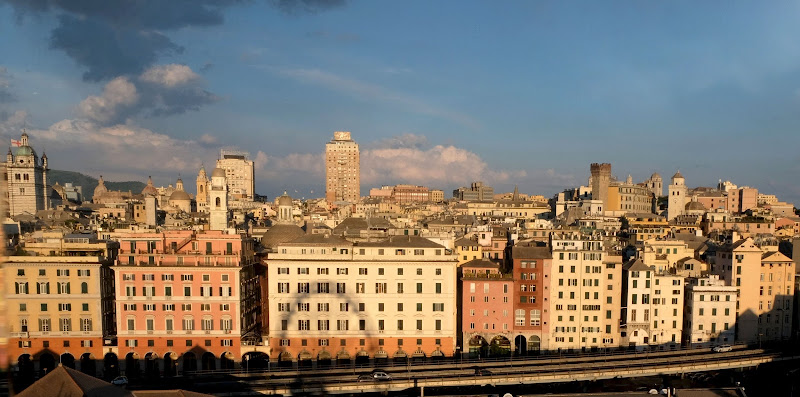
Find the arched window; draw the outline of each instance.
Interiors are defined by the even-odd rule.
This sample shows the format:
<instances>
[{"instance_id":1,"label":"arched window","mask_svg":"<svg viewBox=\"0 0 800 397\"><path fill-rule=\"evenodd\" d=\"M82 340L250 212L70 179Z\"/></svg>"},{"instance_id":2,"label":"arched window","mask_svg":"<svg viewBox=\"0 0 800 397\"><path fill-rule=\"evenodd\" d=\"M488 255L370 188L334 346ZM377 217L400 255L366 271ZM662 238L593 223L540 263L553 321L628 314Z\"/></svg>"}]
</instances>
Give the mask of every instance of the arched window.
<instances>
[{"instance_id":1,"label":"arched window","mask_svg":"<svg viewBox=\"0 0 800 397\"><path fill-rule=\"evenodd\" d=\"M219 207L221 206L221 200L218 196L216 199L216 206Z\"/></svg>"},{"instance_id":2,"label":"arched window","mask_svg":"<svg viewBox=\"0 0 800 397\"><path fill-rule=\"evenodd\" d=\"M204 186L202 185L199 186L199 191L201 194L204 193Z\"/></svg>"},{"instance_id":3,"label":"arched window","mask_svg":"<svg viewBox=\"0 0 800 397\"><path fill-rule=\"evenodd\" d=\"M88 294L88 284L86 282L82 282L81 285L81 293L84 294Z\"/></svg>"}]
</instances>

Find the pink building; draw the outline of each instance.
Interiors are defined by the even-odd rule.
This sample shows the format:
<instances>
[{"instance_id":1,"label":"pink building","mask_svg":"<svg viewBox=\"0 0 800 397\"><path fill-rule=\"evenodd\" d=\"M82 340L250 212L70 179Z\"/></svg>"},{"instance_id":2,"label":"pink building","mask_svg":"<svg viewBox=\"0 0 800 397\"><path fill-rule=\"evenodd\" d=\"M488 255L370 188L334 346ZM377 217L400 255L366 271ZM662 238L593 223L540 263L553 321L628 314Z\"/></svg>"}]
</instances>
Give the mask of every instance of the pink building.
<instances>
[{"instance_id":1,"label":"pink building","mask_svg":"<svg viewBox=\"0 0 800 397\"><path fill-rule=\"evenodd\" d=\"M757 202L758 190L754 188L741 188L728 191L728 211L734 212L743 213L749 209L757 208Z\"/></svg>"},{"instance_id":2,"label":"pink building","mask_svg":"<svg viewBox=\"0 0 800 397\"><path fill-rule=\"evenodd\" d=\"M463 353L468 354L472 357L484 357L506 355L510 353L510 339L513 329L513 282L511 274L501 274L498 265L483 259L475 259L464 264L460 267L461 273L460 279L461 287L461 317L462 339L460 346L464 346Z\"/></svg>"},{"instance_id":3,"label":"pink building","mask_svg":"<svg viewBox=\"0 0 800 397\"><path fill-rule=\"evenodd\" d=\"M226 233L222 231L167 231L162 233L132 233L119 236L120 254L114 267L117 299L116 306L119 354L122 368L129 376L136 376L143 369L148 376L158 376L161 372L166 376L200 369L233 368L242 357L242 344L260 339L260 305L258 280L254 272L254 256L253 241L243 235Z\"/></svg>"}]
</instances>

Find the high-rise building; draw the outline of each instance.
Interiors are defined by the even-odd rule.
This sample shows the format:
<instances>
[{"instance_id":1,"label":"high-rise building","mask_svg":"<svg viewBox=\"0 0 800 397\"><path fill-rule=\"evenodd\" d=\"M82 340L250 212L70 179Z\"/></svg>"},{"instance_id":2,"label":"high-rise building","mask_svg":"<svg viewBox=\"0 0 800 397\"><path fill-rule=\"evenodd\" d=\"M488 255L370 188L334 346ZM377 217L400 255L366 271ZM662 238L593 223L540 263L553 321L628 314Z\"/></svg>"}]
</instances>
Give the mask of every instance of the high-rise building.
<instances>
[{"instance_id":1,"label":"high-rise building","mask_svg":"<svg viewBox=\"0 0 800 397\"><path fill-rule=\"evenodd\" d=\"M231 201L254 201L254 162L248 159L248 153L243 151L229 150L220 150L220 159L217 160L216 167L225 171L228 195Z\"/></svg>"},{"instance_id":2,"label":"high-rise building","mask_svg":"<svg viewBox=\"0 0 800 397\"><path fill-rule=\"evenodd\" d=\"M27 133L23 133L19 141L11 141L14 145L18 147L14 153L9 149L6 162L3 166L6 175L8 198L8 215L13 216L23 214L35 215L37 211L49 209L47 198L48 187L46 181L46 177L48 169L46 154L39 158L33 148L29 145Z\"/></svg>"},{"instance_id":3,"label":"high-rise building","mask_svg":"<svg viewBox=\"0 0 800 397\"><path fill-rule=\"evenodd\" d=\"M336 202L343 201L354 203L360 200L360 158L359 145L351 139L351 132L334 132L334 138L330 142L326 144L326 199L330 205Z\"/></svg>"}]
</instances>

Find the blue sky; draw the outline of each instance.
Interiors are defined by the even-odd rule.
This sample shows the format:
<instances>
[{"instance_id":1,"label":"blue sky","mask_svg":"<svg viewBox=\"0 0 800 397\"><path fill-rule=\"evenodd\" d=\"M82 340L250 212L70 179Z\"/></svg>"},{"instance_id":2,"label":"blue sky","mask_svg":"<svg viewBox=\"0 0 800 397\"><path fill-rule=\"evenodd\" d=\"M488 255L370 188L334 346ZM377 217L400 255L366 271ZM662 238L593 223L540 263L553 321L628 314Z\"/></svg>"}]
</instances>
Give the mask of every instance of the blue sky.
<instances>
[{"instance_id":1,"label":"blue sky","mask_svg":"<svg viewBox=\"0 0 800 397\"><path fill-rule=\"evenodd\" d=\"M349 130L362 147L362 191L382 184L413 183L449 190L479 178L505 192L518 183L522 192L549 195L586 181L590 162L612 162L614 175L642 181L655 171L668 178L679 168L690 186L713 185L721 178L799 203L800 79L799 4L795 2L677 1L549 2L294 0L253 1L217 0L158 2L119 1L113 8L76 2L0 0L0 129L0 136L12 138L26 125L36 146L47 150L52 166L117 179L139 179L153 175L157 184L169 184L179 176L192 181L201 163L212 164L220 146L235 146L249 151L257 163L257 192L273 197L285 190L307 197L323 195L322 151L335 130Z\"/></svg>"}]
</instances>

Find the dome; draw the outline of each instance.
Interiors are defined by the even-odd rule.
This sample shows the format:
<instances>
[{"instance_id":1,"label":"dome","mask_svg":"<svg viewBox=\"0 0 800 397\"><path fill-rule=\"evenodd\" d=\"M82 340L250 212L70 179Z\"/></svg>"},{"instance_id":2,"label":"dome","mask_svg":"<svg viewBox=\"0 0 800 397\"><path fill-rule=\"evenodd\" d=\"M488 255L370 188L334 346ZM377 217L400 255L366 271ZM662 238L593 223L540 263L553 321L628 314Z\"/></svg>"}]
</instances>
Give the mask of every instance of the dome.
<instances>
[{"instance_id":1,"label":"dome","mask_svg":"<svg viewBox=\"0 0 800 397\"><path fill-rule=\"evenodd\" d=\"M98 181L98 184L94 190L93 195L93 196L98 197L104 193L108 191L104 183L102 176L101 175Z\"/></svg>"},{"instance_id":2,"label":"dome","mask_svg":"<svg viewBox=\"0 0 800 397\"><path fill-rule=\"evenodd\" d=\"M190 198L189 194L182 190L176 190L170 195L169 200L170 202L177 201L191 201L191 196Z\"/></svg>"},{"instance_id":3,"label":"dome","mask_svg":"<svg viewBox=\"0 0 800 397\"><path fill-rule=\"evenodd\" d=\"M158 191L154 186L151 177L149 177L148 180L146 187L142 190L141 194L146 196L147 195L151 195L156 196L158 195Z\"/></svg>"},{"instance_id":4,"label":"dome","mask_svg":"<svg viewBox=\"0 0 800 397\"><path fill-rule=\"evenodd\" d=\"M651 180L660 179L661 179L661 177L659 173L656 172L652 174L650 178Z\"/></svg>"},{"instance_id":5,"label":"dome","mask_svg":"<svg viewBox=\"0 0 800 397\"><path fill-rule=\"evenodd\" d=\"M685 210L689 211L691 210L704 211L706 210L705 206L701 203L696 201L691 201L685 205Z\"/></svg>"},{"instance_id":6,"label":"dome","mask_svg":"<svg viewBox=\"0 0 800 397\"><path fill-rule=\"evenodd\" d=\"M284 193L284 194L278 198L278 205L281 206L292 206L293 204L292 198L285 192Z\"/></svg>"},{"instance_id":7,"label":"dome","mask_svg":"<svg viewBox=\"0 0 800 397\"><path fill-rule=\"evenodd\" d=\"M25 145L26 146L21 146L17 149L16 154L16 156L26 156L35 155L35 152L32 147Z\"/></svg>"},{"instance_id":8,"label":"dome","mask_svg":"<svg viewBox=\"0 0 800 397\"><path fill-rule=\"evenodd\" d=\"M273 226L262 235L261 241L261 245L267 248L271 248L275 247L279 244L294 240L301 237L305 236L305 231L297 225L291 224L277 224Z\"/></svg>"},{"instance_id":9,"label":"dome","mask_svg":"<svg viewBox=\"0 0 800 397\"><path fill-rule=\"evenodd\" d=\"M223 169L216 167L212 172L212 178L217 177L226 177L225 169L224 171Z\"/></svg>"}]
</instances>

